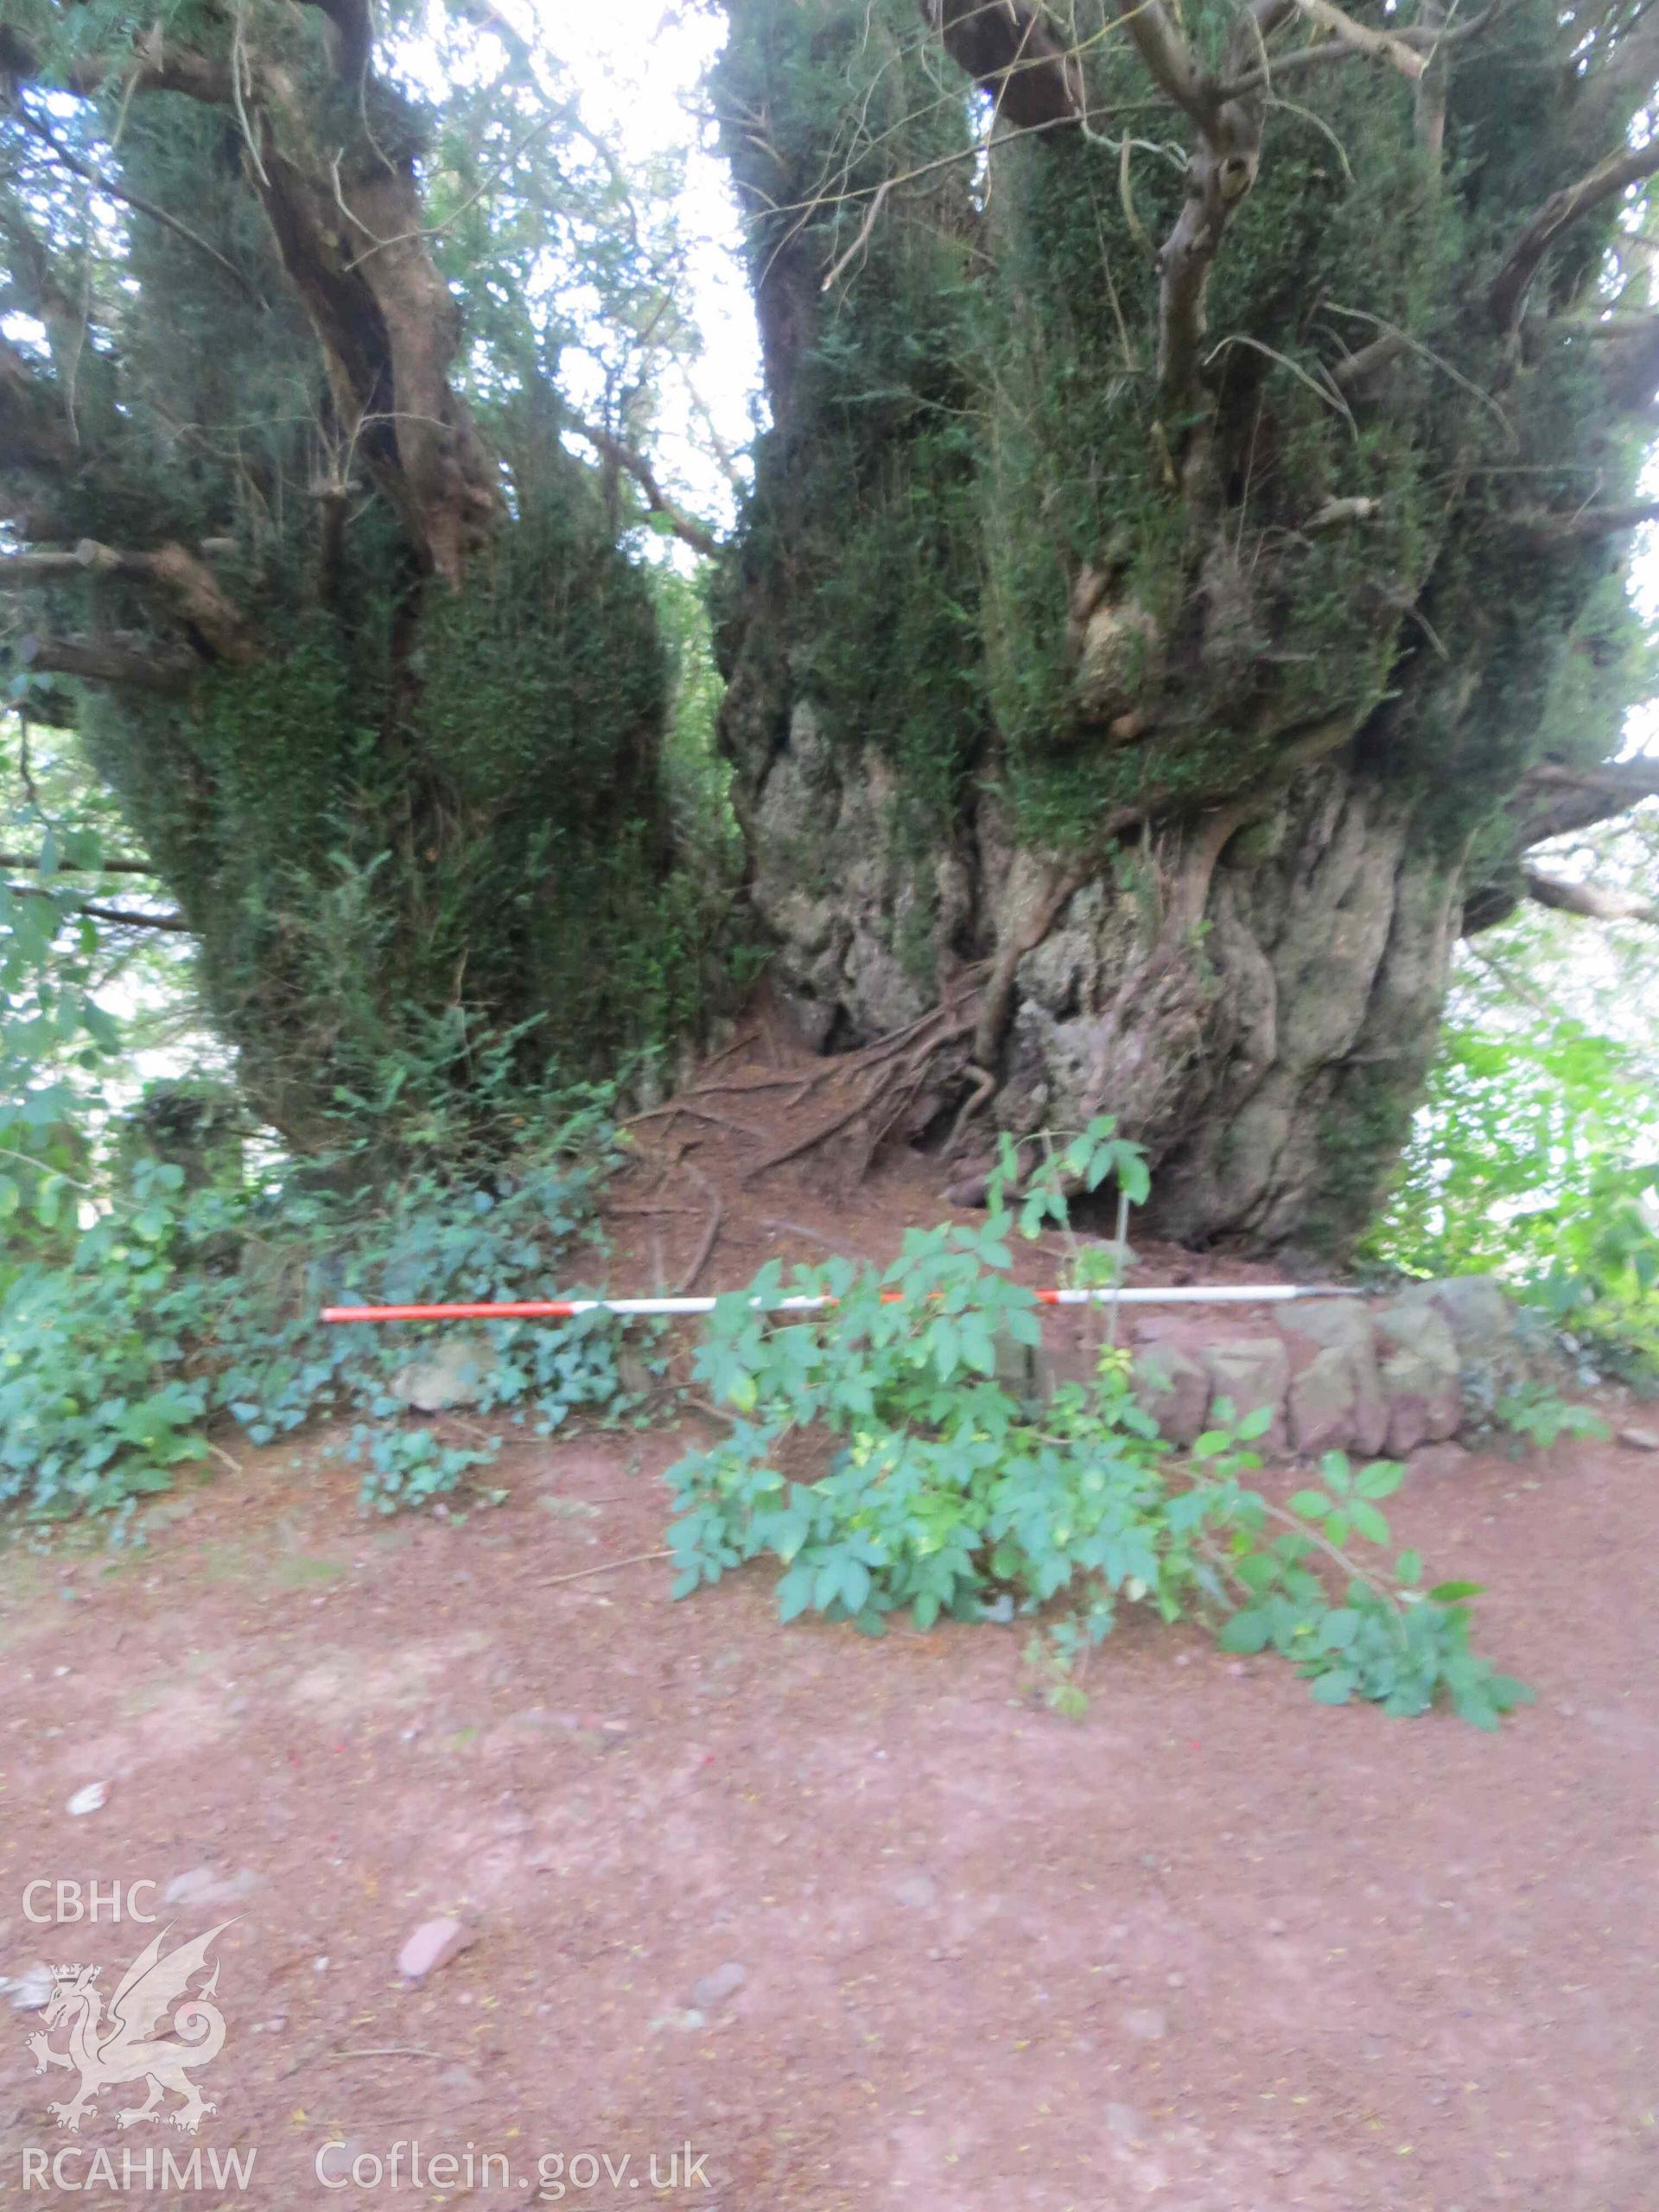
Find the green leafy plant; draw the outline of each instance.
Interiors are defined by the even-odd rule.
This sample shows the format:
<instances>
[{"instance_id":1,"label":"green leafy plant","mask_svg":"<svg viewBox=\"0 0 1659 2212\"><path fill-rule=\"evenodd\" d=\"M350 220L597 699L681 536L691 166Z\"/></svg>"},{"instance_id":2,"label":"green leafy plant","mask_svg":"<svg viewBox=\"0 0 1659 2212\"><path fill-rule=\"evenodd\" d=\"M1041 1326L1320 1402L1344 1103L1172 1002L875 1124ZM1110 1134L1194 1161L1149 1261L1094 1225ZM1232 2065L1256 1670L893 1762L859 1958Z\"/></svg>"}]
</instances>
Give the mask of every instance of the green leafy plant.
<instances>
[{"instance_id":1,"label":"green leafy plant","mask_svg":"<svg viewBox=\"0 0 1659 2212\"><path fill-rule=\"evenodd\" d=\"M1516 1449L1548 1451L1567 1435L1605 1440L1611 1434L1606 1425L1590 1408L1569 1402L1544 1383L1526 1382L1498 1399L1495 1409L1497 1421L1513 1437Z\"/></svg>"},{"instance_id":2,"label":"green leafy plant","mask_svg":"<svg viewBox=\"0 0 1659 2212\"><path fill-rule=\"evenodd\" d=\"M1399 1484L1402 1470L1385 1462L1354 1472L1339 1452L1323 1462L1324 1485L1280 1506L1245 1485L1270 1416L1264 1408L1205 1433L1185 1457L1173 1452L1135 1394L1128 1355L1103 1344L1090 1382L1065 1384L1038 1405L1003 1378L1041 1335L1036 1298L1014 1278L1008 1194L1018 1163L1005 1152L983 1226L911 1229L896 1261L882 1273L837 1260L785 1280L776 1262L717 1304L696 1363L698 1378L731 1417L724 1440L683 1457L667 1473L678 1512L669 1535L681 1597L763 1555L779 1562L779 1618L814 1612L878 1636L900 1608L924 1629L939 1620L1042 1615L1027 1655L1057 1709L1076 1710L1087 1659L1128 1606L1148 1605L1170 1623L1192 1614L1213 1621L1229 1650L1283 1652L1326 1703L1370 1698L1392 1713L1421 1713L1443 1694L1468 1719L1487 1727L1526 1694L1470 1649L1469 1584L1421 1586L1421 1563L1408 1552L1378 1571L1356 1555L1391 1541L1378 1502ZM1144 1192L1144 1165L1102 1119L1079 1138L1047 1144L1016 1198L1026 1235L1068 1217L1066 1189L1096 1185L1109 1173ZM822 1315L790 1313L787 1297L831 1298Z\"/></svg>"},{"instance_id":3,"label":"green leafy plant","mask_svg":"<svg viewBox=\"0 0 1659 2212\"><path fill-rule=\"evenodd\" d=\"M1478 1020L1448 1023L1391 1205L1367 1241L1371 1255L1421 1275L1494 1270L1556 1329L1571 1331L1618 1370L1637 1376L1659 1363L1659 1173L1650 1068L1636 1051L1566 1016L1539 1016L1515 995L1495 992L1491 983L1473 1001Z\"/></svg>"},{"instance_id":4,"label":"green leafy plant","mask_svg":"<svg viewBox=\"0 0 1659 2212\"><path fill-rule=\"evenodd\" d=\"M251 1182L231 1178L188 1190L181 1166L143 1157L99 1188L41 1169L30 1200L36 1211L70 1224L61 1255L24 1258L0 1274L0 1503L54 1519L167 1488L174 1468L209 1455L208 1425L216 1419L263 1445L330 1415L379 1425L367 1453L364 1501L381 1510L448 1494L485 1458L403 1422L407 1408L390 1386L399 1367L443 1333L441 1325L357 1329L320 1323L326 1303L429 1303L542 1293L596 1231L594 1202L613 1154L607 1094L584 1090L521 1100L518 1148L498 1153L493 1166L433 1124L430 1160L389 1183L371 1180L374 1119L366 1116L361 1152L343 1152L323 1172L280 1162ZM478 1408L545 1434L581 1410L606 1415L621 1405L613 1323L594 1314L560 1325L489 1324Z\"/></svg>"},{"instance_id":5,"label":"green leafy plant","mask_svg":"<svg viewBox=\"0 0 1659 2212\"><path fill-rule=\"evenodd\" d=\"M482 1448L448 1445L429 1427L395 1427L360 1423L352 1430L346 1455L365 1467L359 1498L365 1507L384 1514L424 1506L454 1493L473 1468L494 1463L500 1451L499 1440L492 1440ZM503 1493L495 1492L492 1502L499 1502Z\"/></svg>"}]
</instances>

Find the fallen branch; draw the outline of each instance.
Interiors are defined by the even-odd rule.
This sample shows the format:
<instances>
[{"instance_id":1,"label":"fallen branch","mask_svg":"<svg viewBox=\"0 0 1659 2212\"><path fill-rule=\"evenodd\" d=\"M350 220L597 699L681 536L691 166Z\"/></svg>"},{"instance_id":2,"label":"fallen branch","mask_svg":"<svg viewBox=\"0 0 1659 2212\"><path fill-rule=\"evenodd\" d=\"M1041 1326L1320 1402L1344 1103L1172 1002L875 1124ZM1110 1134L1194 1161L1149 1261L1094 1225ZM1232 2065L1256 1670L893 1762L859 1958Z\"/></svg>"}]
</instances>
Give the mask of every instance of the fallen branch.
<instances>
[{"instance_id":1,"label":"fallen branch","mask_svg":"<svg viewBox=\"0 0 1659 2212\"><path fill-rule=\"evenodd\" d=\"M880 1264L862 1250L808 1224L782 1218L761 1217L761 1225L779 1232L800 1236L823 1245L837 1256L853 1258L869 1267Z\"/></svg>"},{"instance_id":2,"label":"fallen branch","mask_svg":"<svg viewBox=\"0 0 1659 2212\"><path fill-rule=\"evenodd\" d=\"M543 1578L536 1584L537 1587L552 1587L635 1565L671 1558L672 1553L665 1548L599 1564L550 1578Z\"/></svg>"}]
</instances>

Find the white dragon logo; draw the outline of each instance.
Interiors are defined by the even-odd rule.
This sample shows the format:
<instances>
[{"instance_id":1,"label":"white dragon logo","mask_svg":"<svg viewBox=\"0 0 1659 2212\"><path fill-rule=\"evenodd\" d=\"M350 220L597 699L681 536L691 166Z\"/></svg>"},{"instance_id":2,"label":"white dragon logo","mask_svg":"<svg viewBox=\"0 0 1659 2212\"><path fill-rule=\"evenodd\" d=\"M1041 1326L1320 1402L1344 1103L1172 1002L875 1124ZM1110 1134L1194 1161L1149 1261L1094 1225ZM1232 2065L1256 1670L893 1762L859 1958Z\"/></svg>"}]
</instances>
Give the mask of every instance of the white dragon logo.
<instances>
[{"instance_id":1,"label":"white dragon logo","mask_svg":"<svg viewBox=\"0 0 1659 2212\"><path fill-rule=\"evenodd\" d=\"M67 2130L78 2133L82 2117L95 2117L97 2107L88 2101L105 2086L142 2081L149 2082L148 2101L116 2115L122 2128L146 2120L168 2118L176 2127L194 2133L216 2105L206 2101L185 2069L203 2067L219 2054L226 2037L225 2020L218 2007L208 2001L218 1988L219 1966L194 1998L187 1998L190 1979L207 1967L208 1948L231 1921L162 1956L162 1944L170 1928L156 1936L129 1968L111 1998L107 2017L96 1986L99 1967L68 1965L54 1968L54 1986L43 2015L48 2031L68 2024L68 2050L55 2050L43 2031L25 2038L41 2074L51 2065L80 2072L80 2086L72 2101L49 2103L48 2112ZM185 2101L170 2113L157 2109L168 2090ZM157 2036L154 2031L172 2008L171 2035Z\"/></svg>"}]
</instances>

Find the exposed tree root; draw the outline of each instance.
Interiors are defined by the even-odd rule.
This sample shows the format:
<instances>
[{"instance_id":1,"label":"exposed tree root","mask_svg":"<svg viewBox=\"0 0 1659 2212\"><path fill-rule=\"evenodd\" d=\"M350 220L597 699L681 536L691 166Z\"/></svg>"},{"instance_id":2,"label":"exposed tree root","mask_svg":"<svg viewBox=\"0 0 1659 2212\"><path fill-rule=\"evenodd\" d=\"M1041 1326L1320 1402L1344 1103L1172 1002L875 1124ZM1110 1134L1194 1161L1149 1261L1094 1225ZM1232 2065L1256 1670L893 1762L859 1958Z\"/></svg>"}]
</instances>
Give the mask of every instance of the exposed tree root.
<instances>
[{"instance_id":1,"label":"exposed tree root","mask_svg":"<svg viewBox=\"0 0 1659 2212\"><path fill-rule=\"evenodd\" d=\"M691 1292L712 1255L724 1220L724 1205L711 1179L690 1159L682 1159L680 1168L696 1183L707 1198L709 1210L705 1227L690 1267L673 1294L678 1297Z\"/></svg>"},{"instance_id":2,"label":"exposed tree root","mask_svg":"<svg viewBox=\"0 0 1659 2212\"><path fill-rule=\"evenodd\" d=\"M1080 871L1070 870L1052 874L1045 887L1039 905L1024 928L1011 928L997 951L975 1032L973 1060L982 1068L995 1065L1014 1014L1016 972L1020 961L1043 942L1065 906L1084 880Z\"/></svg>"},{"instance_id":3,"label":"exposed tree root","mask_svg":"<svg viewBox=\"0 0 1659 2212\"><path fill-rule=\"evenodd\" d=\"M805 1154L861 1122L865 1124L861 1173L884 1140L909 1113L934 1075L938 1054L973 1031L978 1018L977 970L974 982L917 1020L856 1052L831 1060L804 1079L801 1096L826 1084L858 1085L855 1096L815 1128L769 1153L747 1172L747 1181Z\"/></svg>"},{"instance_id":4,"label":"exposed tree root","mask_svg":"<svg viewBox=\"0 0 1659 2212\"><path fill-rule=\"evenodd\" d=\"M713 1124L751 1139L759 1139L762 1133L753 1127L713 1110L697 1106L687 1098L679 1098L628 1117L620 1126L626 1128L658 1119L664 1119L671 1123L675 1116L682 1115Z\"/></svg>"},{"instance_id":5,"label":"exposed tree root","mask_svg":"<svg viewBox=\"0 0 1659 2212\"><path fill-rule=\"evenodd\" d=\"M974 1087L961 1106L944 1148L943 1158L948 1161L956 1155L968 1124L983 1109L997 1090L999 1078L992 1072L970 1061L965 1071L973 1080Z\"/></svg>"}]
</instances>

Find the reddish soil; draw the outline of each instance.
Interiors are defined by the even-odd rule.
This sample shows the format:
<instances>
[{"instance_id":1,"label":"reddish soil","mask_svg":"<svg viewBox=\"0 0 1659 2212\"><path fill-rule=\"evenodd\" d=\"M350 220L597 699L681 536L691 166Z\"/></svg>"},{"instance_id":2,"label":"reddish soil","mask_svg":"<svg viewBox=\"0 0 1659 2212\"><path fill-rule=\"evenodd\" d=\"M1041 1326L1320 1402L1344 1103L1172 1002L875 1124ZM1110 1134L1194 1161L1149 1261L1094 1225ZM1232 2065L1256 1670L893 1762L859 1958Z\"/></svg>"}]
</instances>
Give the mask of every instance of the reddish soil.
<instances>
[{"instance_id":1,"label":"reddish soil","mask_svg":"<svg viewBox=\"0 0 1659 2212\"><path fill-rule=\"evenodd\" d=\"M1021 1681L1020 1631L986 1624L866 1640L845 1628L776 1625L766 1571L674 1605L661 1560L584 1573L661 1546L664 1468L683 1440L660 1431L512 1446L500 1465L510 1502L465 1522L364 1522L348 1473L313 1440L186 1491L151 1514L148 1548L112 1555L86 1535L0 1560L5 1703L0 1974L67 1960L100 1963L106 1991L154 1931L147 1925L30 1923L29 1882L224 1884L162 1911L175 1944L238 1915L217 1941L226 2047L201 2072L204 2149L257 2149L250 2184L191 2196L92 2185L92 2153L188 2156L186 2135L114 2123L143 2088L107 2088L79 2136L60 2133L45 2111L76 2077L37 2075L22 2039L41 2016L0 2006L0 2183L19 2203L433 2204L660 2202L741 2212L873 2207L886 2212L1637 2212L1659 2203L1659 1910L1654 1880L1659 1634L1650 1560L1659 1459L1576 1443L1528 1462L1435 1455L1390 1508L1402 1541L1485 1584L1484 1646L1541 1696L1492 1738L1453 1720L1319 1708L1281 1663L1225 1659L1198 1632L1132 1625L1103 1649L1080 1722L1050 1716ZM773 1236L767 1215L884 1256L919 1197L900 1172L845 1209L817 1168L730 1213L706 1281L741 1281ZM414 1926L453 1910L476 1940L422 1987L400 1981L393 1961ZM491 2169L324 2187L315 2163L332 2179L406 2141ZM702 1232L695 1212L645 1224L629 1266L658 1237L665 1280L683 1272ZM25 2193L26 2151L69 2158ZM698 2170L659 2190L670 2155L689 2144ZM108 1802L70 1818L67 1800L96 1780Z\"/></svg>"}]
</instances>

